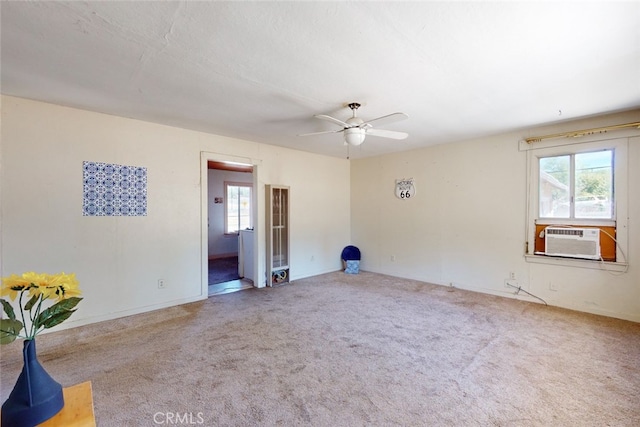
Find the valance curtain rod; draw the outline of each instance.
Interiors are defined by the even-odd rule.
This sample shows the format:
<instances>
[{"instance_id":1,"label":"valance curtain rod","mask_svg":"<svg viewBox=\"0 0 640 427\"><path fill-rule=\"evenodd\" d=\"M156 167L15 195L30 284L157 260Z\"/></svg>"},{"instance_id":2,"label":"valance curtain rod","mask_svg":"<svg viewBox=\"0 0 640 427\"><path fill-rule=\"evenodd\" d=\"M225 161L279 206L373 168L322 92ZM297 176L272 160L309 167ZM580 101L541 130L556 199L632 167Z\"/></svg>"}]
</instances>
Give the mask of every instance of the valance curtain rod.
<instances>
[{"instance_id":1,"label":"valance curtain rod","mask_svg":"<svg viewBox=\"0 0 640 427\"><path fill-rule=\"evenodd\" d=\"M540 142L544 140L550 139L561 138L579 137L593 134L597 133L601 133L613 130L635 127L640 129L640 122L635 122L633 123L629 123L597 128L588 129L584 130L560 133L536 137L525 138L524 141L528 144L536 142Z\"/></svg>"}]
</instances>

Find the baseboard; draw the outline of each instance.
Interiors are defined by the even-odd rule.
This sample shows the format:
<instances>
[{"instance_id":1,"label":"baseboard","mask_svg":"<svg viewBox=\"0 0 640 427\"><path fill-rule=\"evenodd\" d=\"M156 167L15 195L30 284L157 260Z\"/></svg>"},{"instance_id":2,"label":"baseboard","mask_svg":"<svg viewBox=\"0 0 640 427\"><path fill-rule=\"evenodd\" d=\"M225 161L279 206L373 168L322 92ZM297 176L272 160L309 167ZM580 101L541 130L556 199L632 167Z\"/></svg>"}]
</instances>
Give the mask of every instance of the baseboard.
<instances>
[{"instance_id":1,"label":"baseboard","mask_svg":"<svg viewBox=\"0 0 640 427\"><path fill-rule=\"evenodd\" d=\"M132 308L133 309L110 313L98 316L84 318L77 321L69 321L59 325L51 329L46 329L41 332L43 333L56 332L77 327L98 323L111 320L119 319L134 315L191 303L207 299L209 295L197 295L197 296L175 300L165 302L148 306Z\"/></svg>"},{"instance_id":2,"label":"baseboard","mask_svg":"<svg viewBox=\"0 0 640 427\"><path fill-rule=\"evenodd\" d=\"M549 298L545 295L544 301L550 306L585 313L635 322L640 324L640 316L636 313L631 313L614 311L578 304L574 304L560 303ZM454 282L453 287L466 291L475 292L507 298L542 304L540 300L525 293L516 293L512 291L474 286L475 287L467 286L461 283ZM387 271L383 269L367 269L371 272L390 276L419 281L440 286L448 287L452 284L438 281L433 281L422 277L400 274L396 271ZM530 292L532 290L524 289Z\"/></svg>"}]
</instances>

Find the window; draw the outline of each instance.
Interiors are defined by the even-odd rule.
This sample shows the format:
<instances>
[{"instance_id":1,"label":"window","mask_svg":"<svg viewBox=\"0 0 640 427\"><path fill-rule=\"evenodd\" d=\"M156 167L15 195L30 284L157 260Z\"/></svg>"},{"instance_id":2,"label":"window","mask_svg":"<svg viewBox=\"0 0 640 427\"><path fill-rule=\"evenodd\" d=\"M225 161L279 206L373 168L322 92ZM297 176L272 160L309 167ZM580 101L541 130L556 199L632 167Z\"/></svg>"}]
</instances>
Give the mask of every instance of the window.
<instances>
[{"instance_id":1,"label":"window","mask_svg":"<svg viewBox=\"0 0 640 427\"><path fill-rule=\"evenodd\" d=\"M247 183L235 183L225 182L226 203L225 230L225 234L238 234L239 231L252 227L252 185Z\"/></svg>"},{"instance_id":2,"label":"window","mask_svg":"<svg viewBox=\"0 0 640 427\"><path fill-rule=\"evenodd\" d=\"M546 157L539 157L538 191L539 195L539 218L590 219L594 218L613 219L614 194L613 189L613 166L614 150L609 149L597 151Z\"/></svg>"},{"instance_id":3,"label":"window","mask_svg":"<svg viewBox=\"0 0 640 427\"><path fill-rule=\"evenodd\" d=\"M522 148L527 151L528 165L528 192L526 257L528 261L567 265L586 266L590 264L593 268L622 269L627 265L626 254L628 246L628 183L627 138L593 141L581 143L559 141L528 144ZM593 228L598 230L599 244L598 261L577 255L564 257L546 255L546 227L578 228L585 229ZM602 262L612 263L608 266L603 266Z\"/></svg>"}]
</instances>

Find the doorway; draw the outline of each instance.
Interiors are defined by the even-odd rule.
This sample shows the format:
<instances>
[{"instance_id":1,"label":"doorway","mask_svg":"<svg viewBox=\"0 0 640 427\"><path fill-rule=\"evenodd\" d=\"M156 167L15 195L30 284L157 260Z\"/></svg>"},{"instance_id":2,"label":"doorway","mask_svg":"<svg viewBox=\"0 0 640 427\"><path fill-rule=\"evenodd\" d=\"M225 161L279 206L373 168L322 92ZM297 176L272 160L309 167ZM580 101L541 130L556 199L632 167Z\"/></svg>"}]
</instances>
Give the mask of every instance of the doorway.
<instances>
[{"instance_id":1,"label":"doorway","mask_svg":"<svg viewBox=\"0 0 640 427\"><path fill-rule=\"evenodd\" d=\"M254 225L257 209L257 199L254 187L255 176L254 165L244 160L221 158L211 153L203 153L203 185L203 209L206 221L203 225L203 290L207 296L220 295L252 288L255 280L253 276L256 255L253 251L247 252L248 248L253 249ZM242 268L247 266L252 268Z\"/></svg>"}]
</instances>

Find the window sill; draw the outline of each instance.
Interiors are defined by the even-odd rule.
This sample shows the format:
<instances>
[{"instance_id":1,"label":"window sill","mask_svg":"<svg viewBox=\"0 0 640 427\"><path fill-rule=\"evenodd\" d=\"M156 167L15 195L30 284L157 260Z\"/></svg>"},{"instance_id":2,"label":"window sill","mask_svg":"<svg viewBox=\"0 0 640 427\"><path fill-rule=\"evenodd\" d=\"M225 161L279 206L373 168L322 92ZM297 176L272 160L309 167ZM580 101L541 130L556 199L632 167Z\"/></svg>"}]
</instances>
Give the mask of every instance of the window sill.
<instances>
[{"instance_id":1,"label":"window sill","mask_svg":"<svg viewBox=\"0 0 640 427\"><path fill-rule=\"evenodd\" d=\"M628 268L628 263L624 262L613 262L578 259L541 255L525 254L525 261L532 263L556 265L571 267L593 269L617 272L626 272Z\"/></svg>"}]
</instances>

